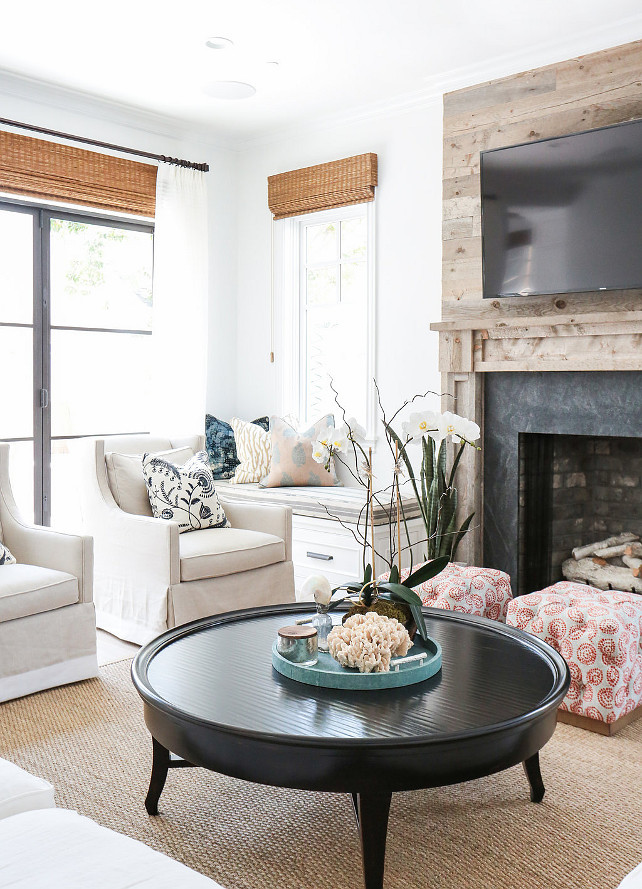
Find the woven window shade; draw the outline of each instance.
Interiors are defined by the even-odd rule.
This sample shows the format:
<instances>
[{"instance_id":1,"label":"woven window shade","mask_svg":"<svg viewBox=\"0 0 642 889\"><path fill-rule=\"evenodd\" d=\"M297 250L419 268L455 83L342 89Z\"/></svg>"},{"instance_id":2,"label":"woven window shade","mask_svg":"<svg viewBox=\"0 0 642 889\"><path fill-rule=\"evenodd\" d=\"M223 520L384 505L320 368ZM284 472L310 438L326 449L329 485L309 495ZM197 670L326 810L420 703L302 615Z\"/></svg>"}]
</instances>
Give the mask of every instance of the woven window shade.
<instances>
[{"instance_id":1,"label":"woven window shade","mask_svg":"<svg viewBox=\"0 0 642 889\"><path fill-rule=\"evenodd\" d=\"M276 219L373 200L377 183L377 155L372 152L357 156L287 172L268 177L268 203L271 211Z\"/></svg>"},{"instance_id":2,"label":"woven window shade","mask_svg":"<svg viewBox=\"0 0 642 889\"><path fill-rule=\"evenodd\" d=\"M89 206L94 208L154 217L157 166L8 132L0 132L0 191L39 199L43 201L58 201Z\"/></svg>"}]
</instances>

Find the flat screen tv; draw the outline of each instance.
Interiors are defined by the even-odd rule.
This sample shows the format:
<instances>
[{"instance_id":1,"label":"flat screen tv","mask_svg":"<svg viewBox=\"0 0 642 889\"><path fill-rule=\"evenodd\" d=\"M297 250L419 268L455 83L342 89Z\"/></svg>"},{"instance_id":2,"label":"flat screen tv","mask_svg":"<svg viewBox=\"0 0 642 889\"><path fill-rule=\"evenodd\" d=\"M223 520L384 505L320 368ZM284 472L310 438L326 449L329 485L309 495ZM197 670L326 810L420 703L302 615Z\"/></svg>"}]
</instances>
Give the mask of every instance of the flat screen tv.
<instances>
[{"instance_id":1,"label":"flat screen tv","mask_svg":"<svg viewBox=\"0 0 642 889\"><path fill-rule=\"evenodd\" d=\"M481 159L483 294L484 298L642 288L642 119L567 136L482 152Z\"/></svg>"}]
</instances>

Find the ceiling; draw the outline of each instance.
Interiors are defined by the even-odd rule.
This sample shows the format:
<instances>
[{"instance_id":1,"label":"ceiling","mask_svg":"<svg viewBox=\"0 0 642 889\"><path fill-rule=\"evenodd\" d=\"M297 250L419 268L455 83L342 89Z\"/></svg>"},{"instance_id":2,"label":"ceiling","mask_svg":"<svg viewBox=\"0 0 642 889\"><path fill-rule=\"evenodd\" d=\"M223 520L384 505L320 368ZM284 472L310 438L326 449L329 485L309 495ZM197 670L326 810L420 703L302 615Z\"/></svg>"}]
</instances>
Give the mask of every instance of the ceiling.
<instances>
[{"instance_id":1,"label":"ceiling","mask_svg":"<svg viewBox=\"0 0 642 889\"><path fill-rule=\"evenodd\" d=\"M639 0L424 0L230 0L225 3L195 0L185 4L163 0L111 0L103 5L86 0L32 0L3 9L0 36L0 70L155 113L187 125L241 141L361 109L420 101L443 84L450 88L507 74L642 37L642 13ZM209 83L222 79L248 82L256 86L256 95L239 101L212 98L203 91ZM204 45L208 37L225 36L235 41L233 49L211 50Z\"/></svg>"}]
</instances>

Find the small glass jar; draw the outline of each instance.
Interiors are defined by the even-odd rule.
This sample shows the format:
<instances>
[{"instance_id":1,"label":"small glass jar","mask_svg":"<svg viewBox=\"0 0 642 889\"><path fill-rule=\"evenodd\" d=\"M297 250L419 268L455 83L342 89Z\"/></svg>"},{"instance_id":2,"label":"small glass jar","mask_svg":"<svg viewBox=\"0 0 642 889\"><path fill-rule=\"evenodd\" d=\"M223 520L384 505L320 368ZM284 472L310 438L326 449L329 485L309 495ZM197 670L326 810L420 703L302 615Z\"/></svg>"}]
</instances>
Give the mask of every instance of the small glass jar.
<instances>
[{"instance_id":1,"label":"small glass jar","mask_svg":"<svg viewBox=\"0 0 642 889\"><path fill-rule=\"evenodd\" d=\"M329 633L333 627L332 619L328 613L328 606L324 606L316 603L317 613L312 620L312 626L316 628L318 639L318 650L326 653L329 649L327 638Z\"/></svg>"},{"instance_id":2,"label":"small glass jar","mask_svg":"<svg viewBox=\"0 0 642 889\"><path fill-rule=\"evenodd\" d=\"M291 662L306 666L311 666L317 663L318 657L318 641L316 628L312 626L293 625L278 629L277 650L280 655Z\"/></svg>"}]
</instances>

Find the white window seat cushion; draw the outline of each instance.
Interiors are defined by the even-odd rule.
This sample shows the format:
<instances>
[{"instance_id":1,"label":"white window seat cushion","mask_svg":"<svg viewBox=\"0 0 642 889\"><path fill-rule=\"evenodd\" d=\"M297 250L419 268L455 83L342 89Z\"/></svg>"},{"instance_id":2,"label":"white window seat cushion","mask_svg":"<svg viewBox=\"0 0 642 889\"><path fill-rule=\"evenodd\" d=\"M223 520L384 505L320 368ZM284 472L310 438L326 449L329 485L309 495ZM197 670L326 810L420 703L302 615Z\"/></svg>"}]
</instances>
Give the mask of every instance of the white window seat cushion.
<instances>
[{"instance_id":1,"label":"white window seat cushion","mask_svg":"<svg viewBox=\"0 0 642 889\"><path fill-rule=\"evenodd\" d=\"M179 535L180 557L180 573L182 582L218 577L266 566L285 560L285 542L280 538L270 534L242 529L232 528L205 529Z\"/></svg>"},{"instance_id":2,"label":"white window seat cushion","mask_svg":"<svg viewBox=\"0 0 642 889\"><path fill-rule=\"evenodd\" d=\"M21 814L0 822L0 885L20 889L129 889L220 889L219 884L137 841L103 827L73 811L61 809L49 809Z\"/></svg>"},{"instance_id":3,"label":"white window seat cushion","mask_svg":"<svg viewBox=\"0 0 642 889\"><path fill-rule=\"evenodd\" d=\"M11 620L49 611L79 602L78 580L73 575L55 570L19 563L0 567L0 622Z\"/></svg>"},{"instance_id":4,"label":"white window seat cushion","mask_svg":"<svg viewBox=\"0 0 642 889\"><path fill-rule=\"evenodd\" d=\"M0 820L28 811L55 807L55 794L53 786L45 780L29 773L7 760L0 759Z\"/></svg>"}]
</instances>

